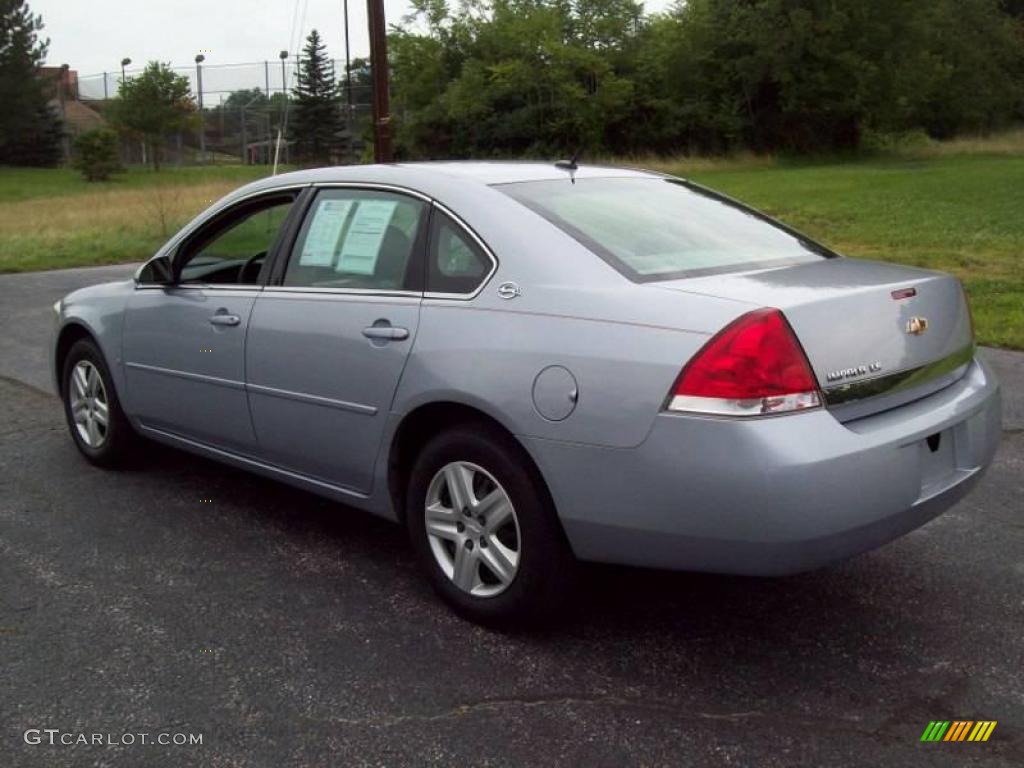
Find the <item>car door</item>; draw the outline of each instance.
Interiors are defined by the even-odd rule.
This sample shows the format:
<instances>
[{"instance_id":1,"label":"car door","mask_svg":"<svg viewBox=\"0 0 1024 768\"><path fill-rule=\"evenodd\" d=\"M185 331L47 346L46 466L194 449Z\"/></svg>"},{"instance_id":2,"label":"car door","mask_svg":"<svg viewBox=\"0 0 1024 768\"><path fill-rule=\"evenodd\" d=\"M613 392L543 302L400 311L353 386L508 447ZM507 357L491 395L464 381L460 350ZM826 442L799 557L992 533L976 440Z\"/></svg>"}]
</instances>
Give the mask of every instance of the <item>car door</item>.
<instances>
[{"instance_id":1,"label":"car door","mask_svg":"<svg viewBox=\"0 0 1024 768\"><path fill-rule=\"evenodd\" d=\"M163 285L140 283L128 303L123 344L123 355L130 410L146 428L158 430L237 452L252 453L256 442L245 389L245 340L253 304L261 288L275 244L292 209L297 191L279 192L243 201L201 226L180 245L172 258L172 284Z\"/></svg>"},{"instance_id":2,"label":"car door","mask_svg":"<svg viewBox=\"0 0 1024 768\"><path fill-rule=\"evenodd\" d=\"M427 201L409 194L371 188L323 188L312 201L288 258L254 304L245 358L249 399L261 455L276 465L360 493L370 492L375 459L396 388L417 331L422 293L422 254L426 235Z\"/></svg>"}]
</instances>

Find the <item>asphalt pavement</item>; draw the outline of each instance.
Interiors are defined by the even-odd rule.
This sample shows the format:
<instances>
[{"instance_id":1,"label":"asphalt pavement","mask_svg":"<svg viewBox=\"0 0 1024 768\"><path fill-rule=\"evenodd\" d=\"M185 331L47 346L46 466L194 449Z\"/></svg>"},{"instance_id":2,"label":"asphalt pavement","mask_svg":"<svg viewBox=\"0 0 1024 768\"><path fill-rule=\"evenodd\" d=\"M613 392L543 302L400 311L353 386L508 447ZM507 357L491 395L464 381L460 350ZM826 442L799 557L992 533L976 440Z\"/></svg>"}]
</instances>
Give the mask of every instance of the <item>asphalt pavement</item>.
<instances>
[{"instance_id":1,"label":"asphalt pavement","mask_svg":"<svg viewBox=\"0 0 1024 768\"><path fill-rule=\"evenodd\" d=\"M755 579L589 567L585 586L561 625L541 631L501 635L457 619L430 593L397 526L281 485L165 448L148 446L134 469L113 474L89 466L75 452L50 387L44 348L53 300L76 285L131 273L129 268L104 268L0 277L0 393L6 414L0 432L0 766L418 766L422 765L739 766L1021 766L1024 754L1024 355L985 350L1002 376L1007 400L1006 433L996 461L974 493L937 521L881 549L819 572L779 579ZM919 738L931 720L997 720L989 742L924 743ZM202 745L140 744L142 735L201 735Z\"/></svg>"}]
</instances>

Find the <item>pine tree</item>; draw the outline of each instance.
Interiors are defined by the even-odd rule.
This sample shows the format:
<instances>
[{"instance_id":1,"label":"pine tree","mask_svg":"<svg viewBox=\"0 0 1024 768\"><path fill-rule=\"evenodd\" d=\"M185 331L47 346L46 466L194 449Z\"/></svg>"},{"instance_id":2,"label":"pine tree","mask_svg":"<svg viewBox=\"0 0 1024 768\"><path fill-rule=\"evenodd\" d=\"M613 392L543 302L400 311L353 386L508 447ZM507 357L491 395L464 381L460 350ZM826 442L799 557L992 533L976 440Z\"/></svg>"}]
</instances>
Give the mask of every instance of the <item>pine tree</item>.
<instances>
[{"instance_id":1,"label":"pine tree","mask_svg":"<svg viewBox=\"0 0 1024 768\"><path fill-rule=\"evenodd\" d=\"M17 165L50 166L57 164L61 158L62 125L56 111L50 106L47 85L41 78L38 71L45 58L49 41L38 39L43 26L41 16L32 14L25 0L0 0L0 104L4 105L0 113L0 164Z\"/></svg>"},{"instance_id":2,"label":"pine tree","mask_svg":"<svg viewBox=\"0 0 1024 768\"><path fill-rule=\"evenodd\" d=\"M291 134L295 142L295 156L303 163L330 164L341 143L340 135L344 127L332 64L326 56L325 46L315 28L308 36L299 67L297 87L293 91L294 99Z\"/></svg>"}]
</instances>

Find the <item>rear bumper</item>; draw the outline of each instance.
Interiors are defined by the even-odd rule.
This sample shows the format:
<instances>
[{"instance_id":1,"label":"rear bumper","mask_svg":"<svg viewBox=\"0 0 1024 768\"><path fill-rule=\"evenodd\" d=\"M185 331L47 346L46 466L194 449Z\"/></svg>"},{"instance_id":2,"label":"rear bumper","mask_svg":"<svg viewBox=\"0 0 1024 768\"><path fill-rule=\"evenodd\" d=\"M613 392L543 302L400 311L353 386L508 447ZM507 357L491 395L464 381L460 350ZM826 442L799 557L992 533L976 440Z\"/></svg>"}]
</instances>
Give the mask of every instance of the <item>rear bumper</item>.
<instances>
[{"instance_id":1,"label":"rear bumper","mask_svg":"<svg viewBox=\"0 0 1024 768\"><path fill-rule=\"evenodd\" d=\"M985 363L975 360L960 381L926 398L887 412L842 424L826 410L748 421L661 414L647 439L635 449L611 449L527 438L523 440L547 479L572 547L581 559L654 567L756 575L786 574L812 569L876 547L919 527L950 507L967 493L991 462L1001 436L1001 405L998 385Z\"/></svg>"}]
</instances>

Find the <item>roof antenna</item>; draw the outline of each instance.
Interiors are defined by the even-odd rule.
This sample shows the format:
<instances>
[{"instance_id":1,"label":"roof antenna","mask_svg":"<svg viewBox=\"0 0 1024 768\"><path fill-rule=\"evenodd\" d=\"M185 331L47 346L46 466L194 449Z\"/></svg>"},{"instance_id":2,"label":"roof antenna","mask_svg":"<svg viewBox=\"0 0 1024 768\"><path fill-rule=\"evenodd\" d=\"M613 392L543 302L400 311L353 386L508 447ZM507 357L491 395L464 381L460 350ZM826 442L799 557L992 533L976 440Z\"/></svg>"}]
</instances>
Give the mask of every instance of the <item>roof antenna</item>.
<instances>
[{"instance_id":1,"label":"roof antenna","mask_svg":"<svg viewBox=\"0 0 1024 768\"><path fill-rule=\"evenodd\" d=\"M577 161L581 153L581 148L578 148L569 160L560 160L555 163L555 167L569 172L571 182L575 185L575 173L578 169Z\"/></svg>"}]
</instances>

